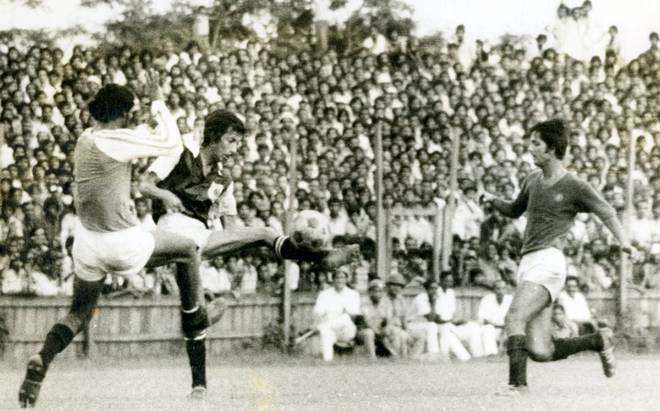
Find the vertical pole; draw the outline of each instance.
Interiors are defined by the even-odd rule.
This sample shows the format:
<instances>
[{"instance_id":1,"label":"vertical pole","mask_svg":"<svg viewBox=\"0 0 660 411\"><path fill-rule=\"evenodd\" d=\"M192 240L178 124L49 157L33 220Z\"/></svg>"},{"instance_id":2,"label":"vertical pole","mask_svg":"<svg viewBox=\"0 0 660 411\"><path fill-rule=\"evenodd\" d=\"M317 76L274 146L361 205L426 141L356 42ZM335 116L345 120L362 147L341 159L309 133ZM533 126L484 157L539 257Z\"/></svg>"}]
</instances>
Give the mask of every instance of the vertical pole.
<instances>
[{"instance_id":1,"label":"vertical pole","mask_svg":"<svg viewBox=\"0 0 660 411\"><path fill-rule=\"evenodd\" d=\"M386 264L387 242L385 232L385 214L383 208L383 170L382 135L382 124L379 120L376 127L375 155L376 159L376 195L377 215L376 219L377 253L377 275L383 279L387 274L386 269Z\"/></svg>"},{"instance_id":2,"label":"vertical pole","mask_svg":"<svg viewBox=\"0 0 660 411\"><path fill-rule=\"evenodd\" d=\"M285 222L285 232L290 235L294 210L294 206L295 196L297 189L297 139L295 135L289 134L289 152L290 156L289 173L289 184L290 190ZM283 286L282 295L282 317L283 337L282 345L283 350L287 351L291 340L290 332L291 328L291 293L288 276L291 262L285 259L284 265L285 265Z\"/></svg>"},{"instance_id":3,"label":"vertical pole","mask_svg":"<svg viewBox=\"0 0 660 411\"><path fill-rule=\"evenodd\" d=\"M636 155L636 141L634 136L630 134L628 148L628 161L626 191L626 208L624 212L624 217L623 228L627 237L630 238L633 212L634 179L633 175L635 167ZM619 283L617 311L617 323L621 325L627 305L627 278L632 268L632 263L627 254L620 252Z\"/></svg>"},{"instance_id":4,"label":"vertical pole","mask_svg":"<svg viewBox=\"0 0 660 411\"><path fill-rule=\"evenodd\" d=\"M452 139L452 148L450 168L450 193L444 210L443 239L442 262L442 268L445 270L449 269L449 261L452 248L452 240L453 218L456 205L457 185L457 177L458 163L460 148L460 136L454 129L450 127L450 135Z\"/></svg>"},{"instance_id":5,"label":"vertical pole","mask_svg":"<svg viewBox=\"0 0 660 411\"><path fill-rule=\"evenodd\" d=\"M442 250L443 244L443 234L444 236L443 228L445 225L443 222L443 208L437 207L433 222L433 228L434 232L433 239L433 256L432 273L434 281L439 281L442 269L441 264L441 256L443 256Z\"/></svg>"}]
</instances>

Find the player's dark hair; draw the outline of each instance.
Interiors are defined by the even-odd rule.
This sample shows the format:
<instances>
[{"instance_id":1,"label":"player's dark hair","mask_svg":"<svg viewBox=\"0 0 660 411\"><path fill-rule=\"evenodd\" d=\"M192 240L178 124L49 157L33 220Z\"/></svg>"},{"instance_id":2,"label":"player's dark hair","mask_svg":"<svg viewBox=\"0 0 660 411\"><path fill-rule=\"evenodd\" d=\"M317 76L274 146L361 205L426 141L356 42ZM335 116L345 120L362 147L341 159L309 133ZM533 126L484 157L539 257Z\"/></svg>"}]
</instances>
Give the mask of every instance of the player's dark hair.
<instances>
[{"instance_id":1,"label":"player's dark hair","mask_svg":"<svg viewBox=\"0 0 660 411\"><path fill-rule=\"evenodd\" d=\"M547 148L553 152L558 159L562 160L565 156L568 144L568 130L565 122L560 119L554 119L538 123L532 127L531 132L538 132L542 141L546 144Z\"/></svg>"},{"instance_id":2,"label":"player's dark hair","mask_svg":"<svg viewBox=\"0 0 660 411\"><path fill-rule=\"evenodd\" d=\"M134 103L134 94L126 87L115 84L107 84L101 88L93 99L89 104L89 112L96 121L103 123L107 123L117 119L126 113L130 111Z\"/></svg>"},{"instance_id":3,"label":"player's dark hair","mask_svg":"<svg viewBox=\"0 0 660 411\"><path fill-rule=\"evenodd\" d=\"M219 142L225 133L231 130L243 135L246 131L244 123L234 114L226 110L220 109L212 112L206 116L204 128L204 139L203 144L213 144Z\"/></svg>"}]
</instances>

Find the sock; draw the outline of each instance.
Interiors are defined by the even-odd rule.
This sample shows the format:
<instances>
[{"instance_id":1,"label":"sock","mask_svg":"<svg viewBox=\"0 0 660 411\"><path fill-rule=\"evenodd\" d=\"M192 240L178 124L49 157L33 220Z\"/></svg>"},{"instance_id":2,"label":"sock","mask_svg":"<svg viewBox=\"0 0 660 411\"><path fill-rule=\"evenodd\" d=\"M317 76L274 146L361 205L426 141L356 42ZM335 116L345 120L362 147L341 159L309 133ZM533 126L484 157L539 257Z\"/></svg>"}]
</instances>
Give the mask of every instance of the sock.
<instances>
[{"instance_id":1,"label":"sock","mask_svg":"<svg viewBox=\"0 0 660 411\"><path fill-rule=\"evenodd\" d=\"M186 350L189 360L192 378L192 388L200 386L206 387L207 384L206 379L206 367L205 360L206 356L205 339L205 333L196 339L186 339Z\"/></svg>"},{"instance_id":2,"label":"sock","mask_svg":"<svg viewBox=\"0 0 660 411\"><path fill-rule=\"evenodd\" d=\"M589 335L572 338L554 340L554 350L552 360L554 361L564 359L573 354L587 350L598 351L602 350L602 339L597 332Z\"/></svg>"},{"instance_id":3,"label":"sock","mask_svg":"<svg viewBox=\"0 0 660 411\"><path fill-rule=\"evenodd\" d=\"M57 354L63 351L71 342L76 334L68 327L62 324L57 323L51 328L46 337L43 347L39 353L42 359L44 369L47 369L49 365Z\"/></svg>"},{"instance_id":4,"label":"sock","mask_svg":"<svg viewBox=\"0 0 660 411\"><path fill-rule=\"evenodd\" d=\"M191 311L182 310L181 316L182 320L182 329L186 338L195 338L210 326L206 310L203 308L198 306Z\"/></svg>"},{"instance_id":5,"label":"sock","mask_svg":"<svg viewBox=\"0 0 660 411\"><path fill-rule=\"evenodd\" d=\"M274 243L273 246L275 253L279 258L284 259L298 260L314 262L320 262L328 252L324 250L311 250L302 248L294 244L292 240L287 236L282 235L277 238Z\"/></svg>"},{"instance_id":6,"label":"sock","mask_svg":"<svg viewBox=\"0 0 660 411\"><path fill-rule=\"evenodd\" d=\"M507 343L507 353L509 357L509 385L514 386L527 386L526 371L527 358L526 341L526 335L513 335L508 338Z\"/></svg>"}]
</instances>

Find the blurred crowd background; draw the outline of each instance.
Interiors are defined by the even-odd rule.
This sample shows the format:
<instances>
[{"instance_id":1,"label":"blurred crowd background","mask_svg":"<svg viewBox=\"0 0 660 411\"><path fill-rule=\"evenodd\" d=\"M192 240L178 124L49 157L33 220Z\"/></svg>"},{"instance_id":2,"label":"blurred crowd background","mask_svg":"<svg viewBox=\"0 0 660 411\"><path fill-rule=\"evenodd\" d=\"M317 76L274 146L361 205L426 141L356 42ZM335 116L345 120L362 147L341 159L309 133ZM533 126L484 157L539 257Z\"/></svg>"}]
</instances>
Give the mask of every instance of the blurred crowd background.
<instances>
[{"instance_id":1,"label":"blurred crowd background","mask_svg":"<svg viewBox=\"0 0 660 411\"><path fill-rule=\"evenodd\" d=\"M249 131L237 155L222 165L225 176L232 180L240 218L246 226L269 226L282 233L284 212L292 196L296 209L316 209L330 216L333 245L360 242L363 256L349 280L357 290L366 291L369 279L400 273L408 284L423 284L432 266L433 223L425 217L396 217L391 221L392 251L391 273L375 273L375 233L374 140L377 121L383 123L384 201L385 208L443 208L447 202L452 139L460 137L458 203L452 226L453 246L450 261L455 285L493 288L498 279L513 285L525 220L508 220L477 202L482 190L514 199L524 178L533 170L526 131L538 121L561 116L570 124L570 145L566 163L570 170L596 187L620 214L624 212L628 143L636 140L634 216L631 222L634 243L639 250L628 286L641 294L660 287L660 150L659 98L660 54L658 33L648 33L648 49L632 60L621 57L617 26L607 28L597 49L572 53L554 47L588 17L590 2L558 12L558 26L535 36L504 36L497 42L473 39L464 25L426 42L397 27L373 30L347 45L338 31L329 30L329 47L323 49L309 36L296 36L297 49L282 53L281 36L220 39L211 48L204 34L185 44L165 41L162 46L127 44L114 47L74 47L69 58L62 49L45 44L3 44L0 48L0 294L39 295L72 294L71 250L76 217L72 204L73 152L78 135L93 122L85 104L104 83L128 85L140 98L132 117L133 125L150 123L149 102L145 94L145 69L159 70L167 102L185 139L200 140L205 114L219 107L241 114ZM594 216L580 215L570 233L566 250L570 274L576 276L584 293L618 287L618 251L605 227ZM260 249L204 263L202 281L208 294L281 292L285 269L267 249ZM106 291L110 296L176 293L171 268L144 271L129 282L109 276ZM290 265L290 288L308 292L328 287L328 275L305 263ZM134 187L135 210L146 226L153 226L149 202ZM294 138L298 146L298 187L289 186L289 145ZM209 215L209 224L218 225L219 209ZM134 168L136 178L148 165L139 161Z\"/></svg>"}]
</instances>

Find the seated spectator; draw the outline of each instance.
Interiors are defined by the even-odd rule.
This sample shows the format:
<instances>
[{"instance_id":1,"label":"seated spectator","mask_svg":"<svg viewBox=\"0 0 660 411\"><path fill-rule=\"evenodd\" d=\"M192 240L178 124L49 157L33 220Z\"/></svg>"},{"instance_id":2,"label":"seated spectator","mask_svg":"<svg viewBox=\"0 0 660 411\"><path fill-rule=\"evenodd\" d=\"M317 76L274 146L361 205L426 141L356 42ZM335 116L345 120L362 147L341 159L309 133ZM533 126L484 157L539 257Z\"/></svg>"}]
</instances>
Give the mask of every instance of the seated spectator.
<instances>
[{"instance_id":1,"label":"seated spectator","mask_svg":"<svg viewBox=\"0 0 660 411\"><path fill-rule=\"evenodd\" d=\"M552 310L551 333L553 339L563 339L576 337L579 335L578 326L575 322L569 320L566 316L564 308L561 304L555 303Z\"/></svg>"},{"instance_id":2,"label":"seated spectator","mask_svg":"<svg viewBox=\"0 0 660 411\"><path fill-rule=\"evenodd\" d=\"M357 322L358 330L357 334L358 338L365 346L371 359L375 359L378 354L382 356L398 356L401 351L401 347L406 345L404 334L397 332L389 325L394 319L393 314L393 310L388 299L384 298L384 286L381 280L376 279L369 281L368 290L368 296L362 300L361 309L363 320Z\"/></svg>"},{"instance_id":3,"label":"seated spectator","mask_svg":"<svg viewBox=\"0 0 660 411\"><path fill-rule=\"evenodd\" d=\"M333 286L321 291L318 296L313 310L320 336L322 354L324 361L328 362L332 361L334 354L334 344L338 342L350 343L355 339L357 331L355 323L356 318L360 313L360 294L346 286L351 273L349 266L341 266L333 274Z\"/></svg>"},{"instance_id":4,"label":"seated spectator","mask_svg":"<svg viewBox=\"0 0 660 411\"><path fill-rule=\"evenodd\" d=\"M386 294L384 298L388 301L392 311L390 320L388 322L389 333L400 334L400 338L394 338L394 341L400 341L401 343L397 350L398 355L405 358L411 353L411 356L418 357L423 353L425 341L425 338L419 338L410 334L406 328L406 324L408 323L406 305L404 298L401 294L401 290L406 286L403 276L396 274L391 274L386 281Z\"/></svg>"},{"instance_id":5,"label":"seated spectator","mask_svg":"<svg viewBox=\"0 0 660 411\"><path fill-rule=\"evenodd\" d=\"M598 328L597 323L593 317L585 297L579 290L578 283L578 279L574 277L567 277L565 287L560 294L557 301L564 309L567 319L576 323L579 327L580 335L584 335L592 333Z\"/></svg>"},{"instance_id":6,"label":"seated spectator","mask_svg":"<svg viewBox=\"0 0 660 411\"><path fill-rule=\"evenodd\" d=\"M486 295L481 299L478 310L478 319L481 326L481 336L483 344L483 352L485 356L497 355L499 351L499 342L503 336L505 317L510 307L512 300L512 295L507 292L507 285L502 279L495 283L495 291Z\"/></svg>"},{"instance_id":7,"label":"seated spectator","mask_svg":"<svg viewBox=\"0 0 660 411\"><path fill-rule=\"evenodd\" d=\"M423 341L426 347L426 351L431 359L437 359L440 353L439 338L439 316L436 312L436 305L438 285L437 281L430 279L424 283L424 291L418 294L413 300L408 311L406 328L413 338Z\"/></svg>"},{"instance_id":8,"label":"seated spectator","mask_svg":"<svg viewBox=\"0 0 660 411\"><path fill-rule=\"evenodd\" d=\"M440 338L440 348L441 354L445 356L452 355L461 361L467 361L472 357L465 348L464 343L468 346L470 351L474 357L479 357L483 355L483 345L481 339L480 327L477 323L459 318L456 315L457 304L455 294L453 287L453 276L450 271L442 272L440 286L437 290L436 305L436 311L438 315Z\"/></svg>"}]
</instances>

